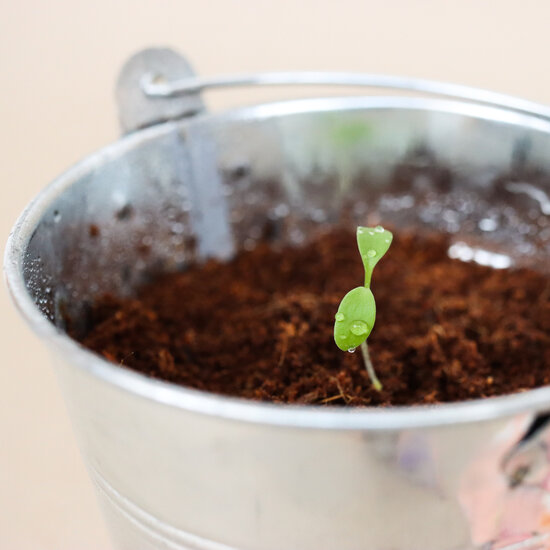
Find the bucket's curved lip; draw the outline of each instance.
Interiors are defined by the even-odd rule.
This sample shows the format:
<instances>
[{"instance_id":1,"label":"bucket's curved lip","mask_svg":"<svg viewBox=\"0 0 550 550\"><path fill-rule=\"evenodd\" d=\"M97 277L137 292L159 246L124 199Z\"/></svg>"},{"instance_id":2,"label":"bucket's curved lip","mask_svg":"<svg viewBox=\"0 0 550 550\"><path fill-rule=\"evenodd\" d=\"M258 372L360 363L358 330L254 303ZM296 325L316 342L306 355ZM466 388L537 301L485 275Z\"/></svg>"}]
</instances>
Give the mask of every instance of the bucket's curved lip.
<instances>
[{"instance_id":1,"label":"bucket's curved lip","mask_svg":"<svg viewBox=\"0 0 550 550\"><path fill-rule=\"evenodd\" d=\"M23 255L29 241L44 211L53 200L75 181L110 157L119 155L139 142L163 135L187 122L170 122L125 137L89 156L56 179L31 202L20 216L9 236L5 254L4 271L13 300L23 316L39 336L48 342L61 357L92 375L116 387L149 400L195 413L253 423L300 428L351 430L392 430L466 423L494 419L521 413L533 413L550 408L550 386L505 396L455 403L419 406L401 406L386 408L374 408L340 409L335 407L303 406L265 403L222 396L183 387L148 377L113 364L70 339L43 316L27 292L22 275ZM236 109L225 113L203 115L202 120L261 118L301 112L344 109L387 108L427 109L461 114L527 126L550 132L550 121L498 108L448 100L400 97L347 97L297 100Z\"/></svg>"}]
</instances>

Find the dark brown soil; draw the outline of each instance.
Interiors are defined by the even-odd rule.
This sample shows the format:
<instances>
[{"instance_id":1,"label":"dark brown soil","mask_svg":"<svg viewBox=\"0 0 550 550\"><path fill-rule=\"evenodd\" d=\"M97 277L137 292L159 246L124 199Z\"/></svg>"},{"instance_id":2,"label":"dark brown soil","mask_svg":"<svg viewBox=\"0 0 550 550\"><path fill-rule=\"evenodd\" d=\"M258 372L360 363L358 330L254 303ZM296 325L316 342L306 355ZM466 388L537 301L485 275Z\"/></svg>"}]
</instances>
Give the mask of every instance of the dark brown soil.
<instances>
[{"instance_id":1,"label":"dark brown soil","mask_svg":"<svg viewBox=\"0 0 550 550\"><path fill-rule=\"evenodd\" d=\"M550 383L550 277L528 270L498 270L449 259L447 252L448 244L442 236L430 238L397 234L389 252L375 268L372 287L377 303L377 323L368 341L373 362L384 388L381 393L372 389L359 353L351 354L339 350L332 339L334 316L343 294L362 283L364 273L353 233L337 229L305 247L276 251L265 245L239 255L227 265L212 261L179 274L164 276L142 289L136 299L103 298L93 309L92 327L82 344L115 362L157 378L207 391L258 400L290 403L342 405L398 405L455 401L521 391Z\"/></svg>"}]
</instances>

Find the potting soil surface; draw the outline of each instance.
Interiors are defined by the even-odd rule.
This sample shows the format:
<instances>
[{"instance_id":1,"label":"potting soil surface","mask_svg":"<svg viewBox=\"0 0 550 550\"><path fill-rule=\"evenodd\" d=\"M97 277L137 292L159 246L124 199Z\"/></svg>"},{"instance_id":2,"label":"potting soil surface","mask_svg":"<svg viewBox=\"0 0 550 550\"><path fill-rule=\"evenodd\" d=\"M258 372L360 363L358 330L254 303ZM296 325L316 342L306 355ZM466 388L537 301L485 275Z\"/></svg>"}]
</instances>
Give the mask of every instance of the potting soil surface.
<instances>
[{"instance_id":1,"label":"potting soil surface","mask_svg":"<svg viewBox=\"0 0 550 550\"><path fill-rule=\"evenodd\" d=\"M424 237L397 233L389 251L375 268L371 287L377 303L377 321L368 341L370 355L384 389L379 392L372 388L359 351L353 354L338 350L333 339L334 317L342 297L351 289L362 284L364 274L353 231L335 229L303 247L276 249L262 243L251 251L243 251L227 264L211 261L176 274L164 275L141 289L134 299L105 296L93 306L90 329L82 343L111 361L147 375L205 391L263 401L332 406L408 405L458 401L518 392L550 383L550 276L526 269L498 270L448 258L448 240L442 236Z\"/></svg>"}]
</instances>

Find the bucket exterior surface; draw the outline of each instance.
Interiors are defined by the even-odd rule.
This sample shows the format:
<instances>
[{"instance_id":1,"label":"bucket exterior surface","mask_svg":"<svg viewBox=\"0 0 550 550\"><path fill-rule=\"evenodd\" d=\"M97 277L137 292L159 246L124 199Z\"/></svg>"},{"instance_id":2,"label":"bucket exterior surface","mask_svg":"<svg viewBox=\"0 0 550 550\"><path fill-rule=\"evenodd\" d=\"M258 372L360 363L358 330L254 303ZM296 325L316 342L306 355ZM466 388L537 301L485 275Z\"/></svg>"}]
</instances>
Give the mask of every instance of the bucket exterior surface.
<instances>
[{"instance_id":1,"label":"bucket exterior surface","mask_svg":"<svg viewBox=\"0 0 550 550\"><path fill-rule=\"evenodd\" d=\"M442 548L445 541L454 540L454 547L470 548L471 527L464 510L490 504L476 501L479 495L495 499L503 496L492 472L499 472L504 453L514 446L529 424L529 415L470 424L397 431L376 431L303 428L244 422L191 413L138 398L64 362L57 365L84 456L115 533L128 521L134 528L122 536L121 548L157 548L169 542L176 548L248 548L263 549L286 548Z\"/></svg>"},{"instance_id":2,"label":"bucket exterior surface","mask_svg":"<svg viewBox=\"0 0 550 550\"><path fill-rule=\"evenodd\" d=\"M463 102L416 98L356 98L305 100L242 109L217 115L204 114L136 132L83 161L47 188L24 212L10 238L6 259L6 276L17 307L50 347L83 456L93 480L113 536L120 549L257 550L463 550L498 548L524 541L522 548L543 548L550 529L550 469L548 464L546 414L550 408L549 387L510 396L467 403L385 410L356 410L268 405L215 396L153 380L111 364L78 346L65 333L66 314L84 323L90 302L105 291L127 293L156 272L179 269L207 257L229 258L237 249L253 247L266 220L273 224L280 243L301 244L320 227L340 223L344 210L355 224L374 214L397 226L446 231L471 258L548 269L549 233L545 206L533 189L550 194L549 182L539 176L550 172L550 122L539 117ZM408 188L390 188L391 175L402 165L417 167L419 175ZM454 172L450 185L429 178L423 167L450 166ZM534 181L509 178L514 187L502 185L502 174L534 174ZM488 233L479 222L498 218L499 229ZM138 252L145 241L153 247L146 258ZM88 230L92 223L101 229L99 238Z\"/></svg>"}]
</instances>

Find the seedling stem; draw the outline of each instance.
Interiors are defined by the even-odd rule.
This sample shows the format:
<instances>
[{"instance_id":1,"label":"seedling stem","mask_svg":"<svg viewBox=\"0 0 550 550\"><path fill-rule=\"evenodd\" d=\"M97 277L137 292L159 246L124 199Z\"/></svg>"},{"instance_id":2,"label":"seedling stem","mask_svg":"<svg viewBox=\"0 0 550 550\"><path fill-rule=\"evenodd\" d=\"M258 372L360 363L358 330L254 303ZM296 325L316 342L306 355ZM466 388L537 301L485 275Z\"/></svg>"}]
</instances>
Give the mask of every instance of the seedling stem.
<instances>
[{"instance_id":1,"label":"seedling stem","mask_svg":"<svg viewBox=\"0 0 550 550\"><path fill-rule=\"evenodd\" d=\"M383 387L376 374L370 358L367 342L365 340L360 346L364 363L368 374L373 386L375 390L380 391L384 388Z\"/></svg>"}]
</instances>

